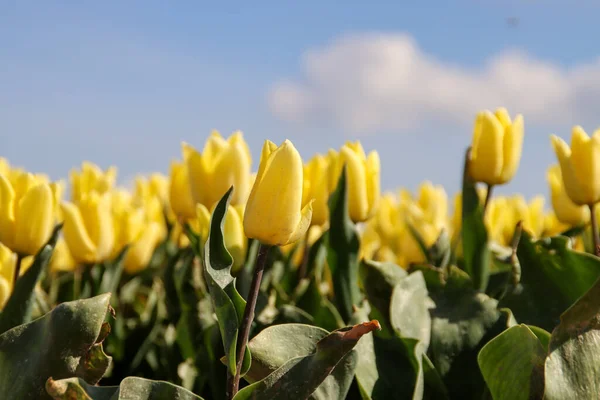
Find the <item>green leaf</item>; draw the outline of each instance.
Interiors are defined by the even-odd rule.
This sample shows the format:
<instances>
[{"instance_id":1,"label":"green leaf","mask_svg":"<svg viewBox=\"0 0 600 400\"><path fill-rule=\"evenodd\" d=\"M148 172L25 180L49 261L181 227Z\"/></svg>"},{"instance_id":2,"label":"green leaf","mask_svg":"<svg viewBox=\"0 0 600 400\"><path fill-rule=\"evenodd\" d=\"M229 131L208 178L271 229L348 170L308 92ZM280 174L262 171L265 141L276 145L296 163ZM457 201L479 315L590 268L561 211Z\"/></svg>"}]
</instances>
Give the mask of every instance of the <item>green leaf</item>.
<instances>
[{"instance_id":1,"label":"green leaf","mask_svg":"<svg viewBox=\"0 0 600 400\"><path fill-rule=\"evenodd\" d=\"M21 276L17 280L14 286L14 290L0 314L0 334L3 333L16 326L31 321L34 305L36 301L35 288L37 284L42 278L46 270L55 247L62 224L58 224L54 229L48 242L38 251L32 264L28 270Z\"/></svg>"},{"instance_id":2,"label":"green leaf","mask_svg":"<svg viewBox=\"0 0 600 400\"><path fill-rule=\"evenodd\" d=\"M402 339L396 337L384 338L379 335L365 335L355 348L358 355L358 360L355 372L358 388L363 399L422 399L425 393L431 398L440 399L448 398L444 386L437 372L423 351L423 346L418 346L418 341L410 338ZM353 321L365 320L368 314L367 309L359 308L353 316Z\"/></svg>"},{"instance_id":3,"label":"green leaf","mask_svg":"<svg viewBox=\"0 0 600 400\"><path fill-rule=\"evenodd\" d=\"M407 276L407 272L403 269L395 264L386 262L383 263L369 260L363 260L360 266L360 276L369 304L373 307L371 311L371 316L377 318L382 325L384 333L389 337L392 333L389 331L392 329L390 321L390 304L394 287L403 279Z\"/></svg>"},{"instance_id":4,"label":"green leaf","mask_svg":"<svg viewBox=\"0 0 600 400\"><path fill-rule=\"evenodd\" d=\"M327 260L332 276L335 303L344 321L348 321L352 315L354 305L358 305L361 300L361 294L358 285L359 262L358 255L360 242L358 233L354 224L349 218L346 169L344 165L336 188L329 198L330 219L329 240L329 246L327 254Z\"/></svg>"},{"instance_id":5,"label":"green leaf","mask_svg":"<svg viewBox=\"0 0 600 400\"><path fill-rule=\"evenodd\" d=\"M560 236L534 241L528 233L523 230L517 253L521 267L521 275L520 284L514 292L505 296L501 302L502 306L511 308L519 322L535 325L550 331L558 324L560 315L566 310L586 292L600 276L600 259L592 255L574 251L570 247L570 238Z\"/></svg>"},{"instance_id":6,"label":"green leaf","mask_svg":"<svg viewBox=\"0 0 600 400\"><path fill-rule=\"evenodd\" d=\"M482 374L494 400L525 400L542 397L544 385L543 367L546 354L546 350L536 335L531 331L527 325L522 324L510 328L493 339L484 346L477 357Z\"/></svg>"},{"instance_id":7,"label":"green leaf","mask_svg":"<svg viewBox=\"0 0 600 400\"><path fill-rule=\"evenodd\" d=\"M600 398L600 363L598 363L598 354L600 354L600 280L598 280L590 290L584 295L560 317L560 323L553 332L549 346L549 354L545 363L545 371L546 383L544 399L550 400L559 399L563 400L576 399L592 399Z\"/></svg>"},{"instance_id":8,"label":"green leaf","mask_svg":"<svg viewBox=\"0 0 600 400\"><path fill-rule=\"evenodd\" d=\"M272 326L262 331L248 343L252 353L252 365L245 378L250 384L265 378L293 358L309 356L316 351L318 341L329 335L326 330L313 326L293 323ZM324 400L333 399L345 400L354 376L354 368L357 355L351 352L342 362L335 367L331 375L330 374L309 398L314 399L320 399Z\"/></svg>"},{"instance_id":9,"label":"green leaf","mask_svg":"<svg viewBox=\"0 0 600 400\"><path fill-rule=\"evenodd\" d=\"M390 302L390 316L391 326L399 337L404 338L410 338L418 340L422 349L422 354L426 351L429 345L431 332L431 320L429 309L434 306L432 300L429 298L423 274L419 271L411 274L407 277L399 281L394 287Z\"/></svg>"},{"instance_id":10,"label":"green leaf","mask_svg":"<svg viewBox=\"0 0 600 400\"><path fill-rule=\"evenodd\" d=\"M315 351L310 355L291 358L280 367L261 380L252 384L238 392L234 399L239 400L252 399L256 400L267 399L284 399L289 398L306 399L319 387L341 362L345 363L346 357L350 354L360 338L378 327L377 322L370 322L334 331L321 339L317 342Z\"/></svg>"},{"instance_id":11,"label":"green leaf","mask_svg":"<svg viewBox=\"0 0 600 400\"><path fill-rule=\"evenodd\" d=\"M507 311L497 309L497 301L469 287L467 278L451 271L447 284L443 290L429 293L436 306L431 311L432 320L431 337L429 352L431 360L442 377L452 398L473 398L479 396L485 385L478 366L476 358L479 351L486 343L513 323L512 314Z\"/></svg>"},{"instance_id":12,"label":"green leaf","mask_svg":"<svg viewBox=\"0 0 600 400\"><path fill-rule=\"evenodd\" d=\"M233 260L225 245L223 230L224 221L233 187L226 192L217 205L211 218L210 232L205 248L205 258L204 267L205 277L216 314L222 338L228 366L230 373L235 374L236 368L236 351L238 331L243 316L246 303L235 287L235 280L231 273ZM242 377L250 367L251 357L248 348L245 352L242 369Z\"/></svg>"},{"instance_id":13,"label":"green leaf","mask_svg":"<svg viewBox=\"0 0 600 400\"><path fill-rule=\"evenodd\" d=\"M201 400L201 398L184 388L165 381L157 381L136 377L128 377L123 380L119 386L102 387L89 385L82 379L73 378L58 380L49 379L46 385L47 392L51 395L54 400L156 400L167 399L190 400Z\"/></svg>"},{"instance_id":14,"label":"green leaf","mask_svg":"<svg viewBox=\"0 0 600 400\"><path fill-rule=\"evenodd\" d=\"M488 236L484 221L484 210L477 192L475 184L469 176L468 171L470 149L468 149L465 156L462 193L462 240L464 264L464 269L472 279L475 289L484 292L488 285L491 256L488 246Z\"/></svg>"},{"instance_id":15,"label":"green leaf","mask_svg":"<svg viewBox=\"0 0 600 400\"><path fill-rule=\"evenodd\" d=\"M107 335L103 323L109 310L110 294L104 294L93 298L63 303L44 316L32 322L18 326L0 335L0 393L9 394L11 398L22 400L33 399L49 399L44 388L47 378L61 379L78 376L89 379L93 385L106 370L108 357L104 355L98 342Z\"/></svg>"}]
</instances>

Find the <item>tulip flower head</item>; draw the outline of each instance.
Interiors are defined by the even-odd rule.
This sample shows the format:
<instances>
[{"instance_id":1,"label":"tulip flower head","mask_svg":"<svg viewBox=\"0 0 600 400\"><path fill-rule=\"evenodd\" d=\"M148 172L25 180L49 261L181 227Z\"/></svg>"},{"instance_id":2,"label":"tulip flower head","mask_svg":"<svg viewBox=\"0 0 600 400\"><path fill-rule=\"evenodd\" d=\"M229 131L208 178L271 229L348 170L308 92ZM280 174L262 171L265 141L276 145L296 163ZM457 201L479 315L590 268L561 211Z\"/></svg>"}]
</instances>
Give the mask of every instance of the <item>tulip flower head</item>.
<instances>
[{"instance_id":1,"label":"tulip flower head","mask_svg":"<svg viewBox=\"0 0 600 400\"><path fill-rule=\"evenodd\" d=\"M301 157L292 143L288 140L278 147L274 143L267 140L263 147L259 169L246 206L243 222L245 232L247 237L257 239L264 244L281 246L298 241L304 236L310 225L313 201L309 201L302 209L303 173L303 165Z\"/></svg>"},{"instance_id":2,"label":"tulip flower head","mask_svg":"<svg viewBox=\"0 0 600 400\"><path fill-rule=\"evenodd\" d=\"M377 152L372 150L367 157L361 144L358 142L348 142L341 148L339 154L332 150L329 153L329 159L331 164L330 171L330 193L336 186L342 169L344 165L346 166L348 191L348 203L350 218L355 222L360 222L365 221L372 216L380 198L380 160Z\"/></svg>"},{"instance_id":3,"label":"tulip flower head","mask_svg":"<svg viewBox=\"0 0 600 400\"><path fill-rule=\"evenodd\" d=\"M191 193L188 176L188 170L184 163L174 161L171 163L170 174L169 200L172 210L177 217L184 220L195 219L196 211Z\"/></svg>"},{"instance_id":4,"label":"tulip flower head","mask_svg":"<svg viewBox=\"0 0 600 400\"><path fill-rule=\"evenodd\" d=\"M13 251L22 255L33 255L49 240L55 220L54 196L48 183L38 180L30 173L22 173L11 183L4 175L0 175L0 241Z\"/></svg>"},{"instance_id":5,"label":"tulip flower head","mask_svg":"<svg viewBox=\"0 0 600 400\"><path fill-rule=\"evenodd\" d=\"M523 116L517 115L512 122L505 108L498 108L494 114L489 111L480 112L476 117L469 165L469 174L474 181L483 182L489 185L497 185L506 183L512 179L516 172L520 162L524 132Z\"/></svg>"},{"instance_id":6,"label":"tulip flower head","mask_svg":"<svg viewBox=\"0 0 600 400\"><path fill-rule=\"evenodd\" d=\"M241 132L236 132L225 141L218 132L214 131L208 139L201 154L186 142L182 144L183 157L188 171L191 191L194 202L203 204L208 208L212 208L233 184L234 188L231 198L231 205L241 204L246 201L250 187L250 179L251 157L250 152Z\"/></svg>"},{"instance_id":7,"label":"tulip flower head","mask_svg":"<svg viewBox=\"0 0 600 400\"><path fill-rule=\"evenodd\" d=\"M116 181L117 173L116 167L109 167L106 171L102 171L97 165L89 162L83 162L81 166L81 170L73 170L70 172L71 198L73 202L77 202L84 196L92 191L101 194L109 192L113 187Z\"/></svg>"},{"instance_id":8,"label":"tulip flower head","mask_svg":"<svg viewBox=\"0 0 600 400\"><path fill-rule=\"evenodd\" d=\"M328 182L328 159L322 155L318 154L304 165L303 177L304 179L302 207L304 207L309 202L314 199L311 225L316 225L321 226L325 224L329 221L329 215L328 202L330 193Z\"/></svg>"},{"instance_id":9,"label":"tulip flower head","mask_svg":"<svg viewBox=\"0 0 600 400\"><path fill-rule=\"evenodd\" d=\"M568 146L566 142L557 136L553 135L551 137L552 143L559 162L564 187L569 198L577 205L592 205L600 201L600 128L590 138L580 126L575 126L572 131L571 147Z\"/></svg>"}]
</instances>

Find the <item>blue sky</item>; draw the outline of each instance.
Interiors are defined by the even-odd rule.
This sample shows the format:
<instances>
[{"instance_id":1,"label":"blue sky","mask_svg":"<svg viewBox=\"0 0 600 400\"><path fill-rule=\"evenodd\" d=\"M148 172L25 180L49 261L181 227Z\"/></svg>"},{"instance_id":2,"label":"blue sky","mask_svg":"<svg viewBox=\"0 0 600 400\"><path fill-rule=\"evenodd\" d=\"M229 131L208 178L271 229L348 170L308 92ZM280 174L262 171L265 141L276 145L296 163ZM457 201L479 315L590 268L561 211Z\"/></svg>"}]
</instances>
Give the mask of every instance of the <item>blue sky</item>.
<instances>
[{"instance_id":1,"label":"blue sky","mask_svg":"<svg viewBox=\"0 0 600 400\"><path fill-rule=\"evenodd\" d=\"M137 173L166 172L171 159L179 157L182 139L199 147L213 128L227 135L236 128L242 130L252 149L256 165L263 140L292 140L304 158L359 138L367 150L378 149L382 160L382 184L387 190L402 186L414 189L424 178L445 185L451 194L458 189L463 152L471 138L471 124L477 109L506 106L511 114L524 113L526 129L522 163L516 178L500 192L521 192L528 196L547 192L545 170L555 160L549 141L550 132L568 138L572 124L581 124L590 133L600 125L600 57L596 39L600 34L597 17L600 7L592 1L397 1L293 2L107 1L7 1L0 4L0 154L16 165L57 178L66 177L71 168L88 159L104 167L118 165L121 182L128 182ZM506 21L511 17L519 18L516 27Z\"/></svg>"}]
</instances>

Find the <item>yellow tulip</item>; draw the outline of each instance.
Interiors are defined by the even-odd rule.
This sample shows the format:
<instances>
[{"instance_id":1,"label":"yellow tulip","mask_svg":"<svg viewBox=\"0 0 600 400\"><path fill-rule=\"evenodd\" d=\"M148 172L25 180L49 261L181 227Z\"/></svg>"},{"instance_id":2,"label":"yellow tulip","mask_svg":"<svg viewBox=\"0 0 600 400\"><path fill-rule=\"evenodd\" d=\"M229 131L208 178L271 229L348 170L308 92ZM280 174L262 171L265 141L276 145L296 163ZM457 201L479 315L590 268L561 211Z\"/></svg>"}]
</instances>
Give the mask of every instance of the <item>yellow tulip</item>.
<instances>
[{"instance_id":1,"label":"yellow tulip","mask_svg":"<svg viewBox=\"0 0 600 400\"><path fill-rule=\"evenodd\" d=\"M251 157L250 152L241 132L236 132L226 140L222 138L218 132L214 131L208 139L201 154L186 142L182 144L183 157L188 171L191 191L194 202L203 204L210 209L227 191L233 184L234 188L230 201L232 205L241 204L246 201L250 187L250 179Z\"/></svg>"},{"instance_id":2,"label":"yellow tulip","mask_svg":"<svg viewBox=\"0 0 600 400\"><path fill-rule=\"evenodd\" d=\"M135 274L147 267L156 248L161 239L161 235L162 233L160 224L153 222L143 227L145 228L140 232L138 237L128 244L130 245L125 256L124 265L125 271L129 274Z\"/></svg>"},{"instance_id":3,"label":"yellow tulip","mask_svg":"<svg viewBox=\"0 0 600 400\"><path fill-rule=\"evenodd\" d=\"M117 171L116 167L110 167L104 172L95 164L88 162L82 162L81 171L73 169L70 173L71 195L71 200L74 202L78 202L83 197L93 191L102 194L111 190L116 182Z\"/></svg>"},{"instance_id":4,"label":"yellow tulip","mask_svg":"<svg viewBox=\"0 0 600 400\"><path fill-rule=\"evenodd\" d=\"M171 164L170 180L169 199L173 213L183 220L194 219L196 212L195 204L191 194L190 186L188 176L188 172L185 164L173 161Z\"/></svg>"},{"instance_id":5,"label":"yellow tulip","mask_svg":"<svg viewBox=\"0 0 600 400\"><path fill-rule=\"evenodd\" d=\"M11 168L10 169L10 164L6 158L0 157L0 175L3 175L8 176L9 173Z\"/></svg>"},{"instance_id":6,"label":"yellow tulip","mask_svg":"<svg viewBox=\"0 0 600 400\"><path fill-rule=\"evenodd\" d=\"M210 226L211 214L203 204L199 203L196 206L196 218L189 221L190 226L193 231L198 234L202 242L204 243L208 237Z\"/></svg>"},{"instance_id":7,"label":"yellow tulip","mask_svg":"<svg viewBox=\"0 0 600 400\"><path fill-rule=\"evenodd\" d=\"M340 172L345 164L347 173L348 203L350 218L355 222L361 222L370 218L377 206L380 196L380 160L377 151L372 151L367 157L359 141L353 143L349 142L344 145L337 156L331 150L329 155L330 161L335 164L332 166L333 172L330 176L330 187L335 187L339 178ZM331 182L331 177L335 178Z\"/></svg>"},{"instance_id":8,"label":"yellow tulip","mask_svg":"<svg viewBox=\"0 0 600 400\"><path fill-rule=\"evenodd\" d=\"M559 235L564 232L568 230L572 225L564 223L559 220L554 212L550 212L545 215L544 222L544 230L543 237L551 237Z\"/></svg>"},{"instance_id":9,"label":"yellow tulip","mask_svg":"<svg viewBox=\"0 0 600 400\"><path fill-rule=\"evenodd\" d=\"M267 140L263 147L259 169L247 203L244 215L244 229L247 237L257 239L266 245L283 245L295 242L301 239L309 228L312 215L312 200L301 209L303 181L303 164L299 153L290 141L286 140L280 147Z\"/></svg>"},{"instance_id":10,"label":"yellow tulip","mask_svg":"<svg viewBox=\"0 0 600 400\"><path fill-rule=\"evenodd\" d=\"M47 183L37 181L31 174L21 174L13 186L4 175L0 175L0 241L12 250L22 255L33 255L49 240L55 220L53 192Z\"/></svg>"},{"instance_id":11,"label":"yellow tulip","mask_svg":"<svg viewBox=\"0 0 600 400\"><path fill-rule=\"evenodd\" d=\"M555 135L551 136L552 144L558 159L562 175L562 180L567 194L572 201L578 205L592 205L600 201L600 129L594 132L591 139L580 126L575 126L572 131L571 145L570 149L565 141Z\"/></svg>"},{"instance_id":12,"label":"yellow tulip","mask_svg":"<svg viewBox=\"0 0 600 400\"><path fill-rule=\"evenodd\" d=\"M516 225L519 221L523 221L523 229L527 230L534 238L541 238L544 231L545 225L544 205L546 200L541 196L535 196L528 204L522 196L516 196L511 199L513 215L511 223L506 225L506 242L510 244Z\"/></svg>"},{"instance_id":13,"label":"yellow tulip","mask_svg":"<svg viewBox=\"0 0 600 400\"><path fill-rule=\"evenodd\" d=\"M400 227L401 218L399 206L395 198L392 194L387 194L382 197L374 219L376 221L377 231L384 241L390 241L397 234Z\"/></svg>"},{"instance_id":14,"label":"yellow tulip","mask_svg":"<svg viewBox=\"0 0 600 400\"><path fill-rule=\"evenodd\" d=\"M115 242L115 236L110 193L99 194L95 191L81 197L77 204L65 201L61 203L64 220L63 232L65 240L74 259L79 263L96 263L106 260L111 256Z\"/></svg>"},{"instance_id":15,"label":"yellow tulip","mask_svg":"<svg viewBox=\"0 0 600 400\"><path fill-rule=\"evenodd\" d=\"M559 165L554 165L547 170L547 179L550 187L552 204L556 217L559 221L572 226L581 225L589 221L590 216L588 207L577 205L571 200L566 191L563 182L561 170Z\"/></svg>"},{"instance_id":16,"label":"yellow tulip","mask_svg":"<svg viewBox=\"0 0 600 400\"><path fill-rule=\"evenodd\" d=\"M329 198L328 171L328 162L327 158L317 153L308 163L304 165L304 181L302 206L304 206L314 199L313 208L313 212L311 224L321 226L327 223L329 219L329 215L328 202Z\"/></svg>"},{"instance_id":17,"label":"yellow tulip","mask_svg":"<svg viewBox=\"0 0 600 400\"><path fill-rule=\"evenodd\" d=\"M503 246L508 246L513 233L510 229L514 230L516 222L514 221L514 217L507 198L499 196L491 199L487 207L484 220L488 234L489 240ZM509 228L506 227L511 225L513 226Z\"/></svg>"},{"instance_id":18,"label":"yellow tulip","mask_svg":"<svg viewBox=\"0 0 600 400\"><path fill-rule=\"evenodd\" d=\"M512 122L505 108L500 108L493 114L489 111L480 112L476 117L472 144L470 156L469 173L473 180L491 185L503 184L511 180L517 171L521 156L524 131L523 118L519 113Z\"/></svg>"}]
</instances>

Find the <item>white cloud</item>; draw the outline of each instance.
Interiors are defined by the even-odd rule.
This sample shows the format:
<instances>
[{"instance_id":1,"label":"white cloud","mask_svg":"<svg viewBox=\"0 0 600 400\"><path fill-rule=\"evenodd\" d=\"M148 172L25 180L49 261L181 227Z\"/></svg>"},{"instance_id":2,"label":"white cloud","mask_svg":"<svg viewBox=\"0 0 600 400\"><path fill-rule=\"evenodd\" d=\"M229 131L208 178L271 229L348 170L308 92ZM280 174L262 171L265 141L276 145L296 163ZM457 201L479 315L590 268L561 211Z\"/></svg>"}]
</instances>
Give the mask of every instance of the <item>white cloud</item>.
<instances>
[{"instance_id":1,"label":"white cloud","mask_svg":"<svg viewBox=\"0 0 600 400\"><path fill-rule=\"evenodd\" d=\"M426 122L460 123L471 122L479 109L506 106L511 114L523 113L526 123L559 124L596 118L600 105L600 59L565 68L516 50L503 51L490 58L480 68L467 67L440 60L420 49L412 37L406 34L383 34L367 33L340 37L322 48L310 49L302 58L302 80L285 79L278 82L269 90L268 101L272 112L281 119L296 123L329 122L343 129L357 134L381 130L410 130Z\"/></svg>"}]
</instances>

